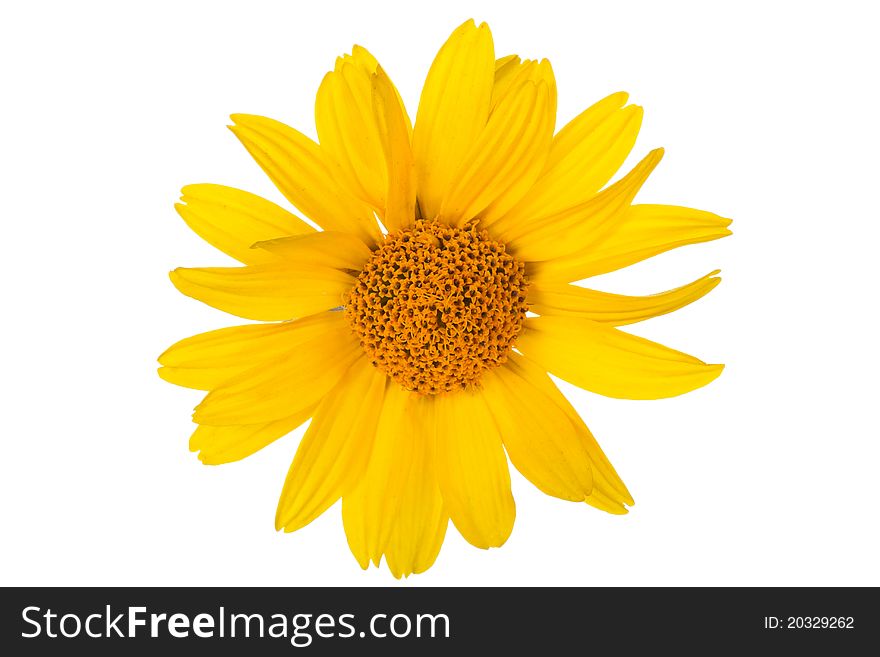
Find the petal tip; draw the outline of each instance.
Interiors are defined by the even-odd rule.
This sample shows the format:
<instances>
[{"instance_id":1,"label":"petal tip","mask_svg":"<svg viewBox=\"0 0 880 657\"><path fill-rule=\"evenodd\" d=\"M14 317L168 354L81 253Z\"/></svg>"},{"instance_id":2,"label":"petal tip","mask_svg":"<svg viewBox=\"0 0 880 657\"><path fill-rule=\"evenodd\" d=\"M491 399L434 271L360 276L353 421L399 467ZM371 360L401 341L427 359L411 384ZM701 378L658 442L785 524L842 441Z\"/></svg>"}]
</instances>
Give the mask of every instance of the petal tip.
<instances>
[{"instance_id":1,"label":"petal tip","mask_svg":"<svg viewBox=\"0 0 880 657\"><path fill-rule=\"evenodd\" d=\"M206 184L187 184L180 189L180 202L187 202L187 197L194 195L194 194L199 187L204 187Z\"/></svg>"},{"instance_id":2,"label":"petal tip","mask_svg":"<svg viewBox=\"0 0 880 657\"><path fill-rule=\"evenodd\" d=\"M617 105L619 107L623 107L628 101L630 96L629 92L623 91L618 91L609 95L607 98L610 102L613 98L613 100Z\"/></svg>"},{"instance_id":3,"label":"petal tip","mask_svg":"<svg viewBox=\"0 0 880 657\"><path fill-rule=\"evenodd\" d=\"M711 383L719 378L725 368L725 364L707 364L706 366L707 378L705 382L700 388Z\"/></svg>"}]
</instances>

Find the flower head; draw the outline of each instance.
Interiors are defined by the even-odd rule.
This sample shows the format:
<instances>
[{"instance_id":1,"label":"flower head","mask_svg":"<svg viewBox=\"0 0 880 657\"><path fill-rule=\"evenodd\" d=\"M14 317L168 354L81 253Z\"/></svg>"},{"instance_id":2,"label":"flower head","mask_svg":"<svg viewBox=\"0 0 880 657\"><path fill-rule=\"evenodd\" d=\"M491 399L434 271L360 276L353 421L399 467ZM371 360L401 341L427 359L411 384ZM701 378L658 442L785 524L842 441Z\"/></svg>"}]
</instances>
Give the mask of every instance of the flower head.
<instances>
[{"instance_id":1,"label":"flower head","mask_svg":"<svg viewBox=\"0 0 880 657\"><path fill-rule=\"evenodd\" d=\"M652 150L630 173L608 184L634 146L643 113L620 92L597 102L556 133L556 86L550 63L495 56L489 27L468 21L453 32L430 68L413 128L398 92L374 57L358 45L324 78L315 100L318 144L284 124L260 116L234 115L231 129L288 200L313 223L248 192L216 185L185 186L178 212L195 232L245 266L227 268L179 268L170 274L180 292L229 313L260 322L216 330L177 342L160 357L160 375L170 382L209 392L196 409L190 446L207 465L241 460L311 419L284 484L276 516L276 528L294 532L340 500L348 543L362 568L385 559L395 577L425 571L437 557L450 519L466 540L481 548L501 546L511 533L515 515L507 459L544 493L622 515L634 500L585 425L546 372L601 395L629 399L652 399L682 394L711 382L723 369L616 328L676 310L708 293L719 281L714 272L682 287L649 297L622 296L588 289L571 283L632 264L675 247L724 237L729 221L710 213L676 206L633 205L634 197L663 154Z\"/></svg>"}]
</instances>

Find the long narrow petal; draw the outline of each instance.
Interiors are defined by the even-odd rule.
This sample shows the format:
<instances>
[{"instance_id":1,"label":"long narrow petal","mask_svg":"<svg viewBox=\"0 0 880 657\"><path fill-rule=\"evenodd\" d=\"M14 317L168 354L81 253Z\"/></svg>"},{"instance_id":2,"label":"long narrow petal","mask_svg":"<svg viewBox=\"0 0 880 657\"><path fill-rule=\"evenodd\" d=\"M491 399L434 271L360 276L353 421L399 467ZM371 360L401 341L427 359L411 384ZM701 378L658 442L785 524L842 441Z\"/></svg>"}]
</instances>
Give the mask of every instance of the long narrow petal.
<instances>
[{"instance_id":1,"label":"long narrow petal","mask_svg":"<svg viewBox=\"0 0 880 657\"><path fill-rule=\"evenodd\" d=\"M527 265L527 272L533 280L548 281L574 281L613 271L681 246L714 240L730 235L730 220L708 212L683 207L660 205L634 205L619 217L612 229L601 239L588 247L562 257Z\"/></svg>"},{"instance_id":2,"label":"long narrow petal","mask_svg":"<svg viewBox=\"0 0 880 657\"><path fill-rule=\"evenodd\" d=\"M387 189L385 193L385 204L383 220L389 231L395 231L412 225L415 218L415 209L417 186L417 180L414 155L412 151L409 122L405 109L399 99L399 94L382 68L378 67L371 79L371 92L373 115L379 131L386 169Z\"/></svg>"},{"instance_id":3,"label":"long narrow petal","mask_svg":"<svg viewBox=\"0 0 880 657\"><path fill-rule=\"evenodd\" d=\"M249 456L294 430L311 417L315 410L315 405L300 409L296 414L272 422L246 425L212 426L200 425L191 436L189 445L190 451L199 452L198 459L207 465L217 465L236 461Z\"/></svg>"},{"instance_id":4,"label":"long narrow petal","mask_svg":"<svg viewBox=\"0 0 880 657\"><path fill-rule=\"evenodd\" d=\"M502 241L506 242L511 252L527 262L548 260L586 249L606 235L630 206L632 201L650 174L662 159L664 149L656 149L650 153L623 178L593 197L584 204L570 208L552 216L542 219L540 223L532 223L518 226L507 233L498 233Z\"/></svg>"},{"instance_id":5,"label":"long narrow petal","mask_svg":"<svg viewBox=\"0 0 880 657\"><path fill-rule=\"evenodd\" d=\"M358 485L343 498L343 523L350 548L361 566L367 568L371 560L378 566L388 542L413 460L413 444L411 426L407 413L408 402L411 394L389 380L368 464Z\"/></svg>"},{"instance_id":6,"label":"long narrow petal","mask_svg":"<svg viewBox=\"0 0 880 657\"><path fill-rule=\"evenodd\" d=\"M289 201L324 229L352 233L369 244L379 243L382 238L369 206L351 196L335 180L333 171L319 145L289 126L274 120L254 115L236 114L231 117L235 125L229 127Z\"/></svg>"},{"instance_id":7,"label":"long narrow petal","mask_svg":"<svg viewBox=\"0 0 880 657\"><path fill-rule=\"evenodd\" d=\"M393 575L398 578L425 571L434 563L444 540L449 519L444 507L435 473L433 401L422 396L412 396L410 400L410 412L414 428L411 435L413 446L412 461L387 546L384 551L387 563Z\"/></svg>"},{"instance_id":8,"label":"long narrow petal","mask_svg":"<svg viewBox=\"0 0 880 657\"><path fill-rule=\"evenodd\" d=\"M272 324L259 324L229 327L199 334L182 340L169 347L158 359L162 366L159 370L160 377L174 384L205 390L213 389L230 378L258 364L268 362L285 354L302 342L319 336L330 327L336 326L336 314L322 313L294 321Z\"/></svg>"},{"instance_id":9,"label":"long narrow petal","mask_svg":"<svg viewBox=\"0 0 880 657\"><path fill-rule=\"evenodd\" d=\"M589 458L571 421L555 402L526 378L519 376L517 370L507 365L483 374L482 392L499 428L508 456L515 467L538 488L549 495L572 501L583 501L592 491L592 474Z\"/></svg>"},{"instance_id":10,"label":"long narrow petal","mask_svg":"<svg viewBox=\"0 0 880 657\"><path fill-rule=\"evenodd\" d=\"M467 541L479 548L499 547L506 541L512 530L515 517L515 505L511 491L509 471L498 428L480 392L463 391L453 394L435 396L435 407L437 476L444 503L455 526Z\"/></svg>"},{"instance_id":11,"label":"long narrow petal","mask_svg":"<svg viewBox=\"0 0 880 657\"><path fill-rule=\"evenodd\" d=\"M523 329L517 339L516 345L519 350L557 376L584 389L610 397L626 399L654 399L676 396L706 385L720 375L723 365L710 365L688 355L597 322L577 317L542 316L525 320Z\"/></svg>"},{"instance_id":12,"label":"long narrow petal","mask_svg":"<svg viewBox=\"0 0 880 657\"><path fill-rule=\"evenodd\" d=\"M421 217L428 219L437 217L441 202L455 173L486 124L488 118L494 78L494 50L491 32L485 23L476 28L472 19L455 30L440 50L430 69L421 95L413 137L413 147L417 170Z\"/></svg>"},{"instance_id":13,"label":"long narrow petal","mask_svg":"<svg viewBox=\"0 0 880 657\"><path fill-rule=\"evenodd\" d=\"M632 496L578 413L549 377L543 368L523 356L513 352L505 366L545 394L565 413L577 431L580 440L590 459L592 474L592 491L585 501L593 506L597 505L596 500L607 500L601 508L611 513L626 513L625 504L633 506Z\"/></svg>"},{"instance_id":14,"label":"long narrow petal","mask_svg":"<svg viewBox=\"0 0 880 657\"><path fill-rule=\"evenodd\" d=\"M343 295L352 287L355 279L348 274L332 268L309 265L296 266L282 263L232 268L178 268L170 273L170 278L179 291L212 307L243 318L265 321L285 320L312 314L342 305Z\"/></svg>"},{"instance_id":15,"label":"long narrow petal","mask_svg":"<svg viewBox=\"0 0 880 657\"><path fill-rule=\"evenodd\" d=\"M351 55L344 55L340 58L346 62L350 62L354 64L370 76L377 73L381 68L375 57L365 48L354 44ZM405 104L396 87L392 84L393 90L405 122L405 125L409 139L411 140L413 130L411 122L405 107Z\"/></svg>"},{"instance_id":16,"label":"long narrow petal","mask_svg":"<svg viewBox=\"0 0 880 657\"><path fill-rule=\"evenodd\" d=\"M498 230L505 231L516 225L539 224L542 219L587 202L601 188L606 184L623 163L634 145L642 120L642 108L638 106L619 107L626 99L626 93L613 95L584 112L570 123L554 138L547 164L540 177L522 201L500 220Z\"/></svg>"},{"instance_id":17,"label":"long narrow petal","mask_svg":"<svg viewBox=\"0 0 880 657\"><path fill-rule=\"evenodd\" d=\"M342 313L328 313L327 331L297 345L289 352L271 361L242 372L210 392L196 409L194 420L200 424L219 426L235 424L256 424L281 419L319 402L337 383L362 352Z\"/></svg>"},{"instance_id":18,"label":"long narrow petal","mask_svg":"<svg viewBox=\"0 0 880 657\"><path fill-rule=\"evenodd\" d=\"M523 194L541 169L546 158L553 129L553 118L550 111L550 92L547 83L525 80L502 99L453 178L440 209L440 219L448 224L461 226L494 203L502 207L511 205L511 198Z\"/></svg>"},{"instance_id":19,"label":"long narrow petal","mask_svg":"<svg viewBox=\"0 0 880 657\"><path fill-rule=\"evenodd\" d=\"M276 528L292 532L311 522L356 485L365 470L372 447L386 386L386 376L374 367L367 358L361 357L351 368L332 392L324 398L301 442L286 479L280 498L276 515Z\"/></svg>"},{"instance_id":20,"label":"long narrow petal","mask_svg":"<svg viewBox=\"0 0 880 657\"><path fill-rule=\"evenodd\" d=\"M629 95L625 92L615 92L595 103L566 124L555 136L547 164L547 171L555 170L565 160L571 159L576 161L572 156L582 144L597 132L602 132L608 119L618 114L628 101ZM614 171L609 171L607 175L609 180Z\"/></svg>"},{"instance_id":21,"label":"long narrow petal","mask_svg":"<svg viewBox=\"0 0 880 657\"><path fill-rule=\"evenodd\" d=\"M496 107L501 97L505 95L521 69L528 61L522 62L519 56L515 55L509 55L496 59L494 79L492 95L490 105L490 112Z\"/></svg>"},{"instance_id":22,"label":"long narrow petal","mask_svg":"<svg viewBox=\"0 0 880 657\"><path fill-rule=\"evenodd\" d=\"M253 245L255 250L264 250L293 265L311 265L359 271L371 255L371 251L363 241L351 234L331 231L321 231L306 235L287 237L258 242Z\"/></svg>"},{"instance_id":23,"label":"long narrow petal","mask_svg":"<svg viewBox=\"0 0 880 657\"><path fill-rule=\"evenodd\" d=\"M547 83L550 94L549 104L555 121L557 98L557 91L555 78L549 60L521 60L515 56L509 56L496 61L496 69L490 113L495 111L501 102L514 90L527 80L538 82L543 81ZM503 62L500 66L498 62Z\"/></svg>"},{"instance_id":24,"label":"long narrow petal","mask_svg":"<svg viewBox=\"0 0 880 657\"><path fill-rule=\"evenodd\" d=\"M377 210L384 209L387 183L381 139L372 113L371 90L370 78L375 71L375 58L364 56L361 51L356 50L351 57L337 59L335 70L326 75L317 92L315 108L315 121L320 144L336 174L337 179L350 193Z\"/></svg>"},{"instance_id":25,"label":"long narrow petal","mask_svg":"<svg viewBox=\"0 0 880 657\"><path fill-rule=\"evenodd\" d=\"M524 168L536 159L540 160L539 167L543 165L552 131L546 118L549 94L547 86L525 81L499 104L451 180L440 209L440 219L447 224L461 226L478 214L518 180Z\"/></svg>"},{"instance_id":26,"label":"long narrow petal","mask_svg":"<svg viewBox=\"0 0 880 657\"><path fill-rule=\"evenodd\" d=\"M698 300L710 292L721 281L717 270L684 286L649 296L628 296L598 291L564 283L544 282L538 281L528 286L527 299L531 311L541 315L576 316L616 326L626 325L670 313Z\"/></svg>"},{"instance_id":27,"label":"long narrow petal","mask_svg":"<svg viewBox=\"0 0 880 657\"><path fill-rule=\"evenodd\" d=\"M254 252L250 247L254 242L285 236L311 233L315 230L299 218L275 204L258 196L234 188L211 184L186 185L182 190L181 203L175 205L176 210L189 227L206 241L225 253L245 264L261 264L278 260L267 252Z\"/></svg>"},{"instance_id":28,"label":"long narrow petal","mask_svg":"<svg viewBox=\"0 0 880 657\"><path fill-rule=\"evenodd\" d=\"M494 199L486 209L480 212L479 217L483 227L489 226L500 217L505 216L522 198L528 194L544 169L549 152L556 121L557 95L555 76L548 60L538 61L526 61L515 66L507 84L499 89L499 71L496 70L496 82L493 94L493 116L496 107L510 95L511 91L526 81L546 84L548 92L546 109L543 113L536 111L533 121L544 121L535 126L540 141L532 146L538 156L524 156L519 160L515 175L510 175L510 185ZM512 67L508 63L503 69Z\"/></svg>"}]
</instances>

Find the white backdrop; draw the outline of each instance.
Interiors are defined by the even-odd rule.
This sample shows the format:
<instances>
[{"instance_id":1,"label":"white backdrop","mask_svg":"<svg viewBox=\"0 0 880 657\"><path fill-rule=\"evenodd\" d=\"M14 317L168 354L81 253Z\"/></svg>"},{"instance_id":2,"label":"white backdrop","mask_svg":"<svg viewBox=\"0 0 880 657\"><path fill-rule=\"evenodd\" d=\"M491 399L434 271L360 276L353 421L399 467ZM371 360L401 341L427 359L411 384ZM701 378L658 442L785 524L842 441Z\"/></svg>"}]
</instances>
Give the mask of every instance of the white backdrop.
<instances>
[{"instance_id":1,"label":"white backdrop","mask_svg":"<svg viewBox=\"0 0 880 657\"><path fill-rule=\"evenodd\" d=\"M154 359L171 342L237 320L178 294L165 276L172 267L224 265L228 260L189 232L172 208L182 184L214 181L283 200L226 127L230 112L264 113L313 134L313 93L336 56L359 42L372 50L397 83L414 117L420 86L437 49L453 28L470 16L491 23L498 53L551 59L560 85L559 126L597 99L622 88L647 112L632 162L660 144L668 153L638 200L684 204L735 218L733 238L672 252L590 284L613 292L652 293L682 284L720 267L725 281L707 298L679 312L632 327L637 333L728 367L717 382L685 397L651 402L610 400L564 386L633 493L637 503L628 516L616 517L544 496L513 472L518 515L513 535L503 549L486 552L469 547L452 528L435 567L401 585L879 585L877 348L878 150L877 22L868 2L809 3L597 2L337 2L18 3L5 11L0 29L3 319L2 324L2 584L207 585L399 585L385 569L362 572L346 547L338 505L302 531L287 536L272 529L276 502L301 431L234 465L203 467L188 450L189 414L200 395L161 382Z\"/></svg>"}]
</instances>

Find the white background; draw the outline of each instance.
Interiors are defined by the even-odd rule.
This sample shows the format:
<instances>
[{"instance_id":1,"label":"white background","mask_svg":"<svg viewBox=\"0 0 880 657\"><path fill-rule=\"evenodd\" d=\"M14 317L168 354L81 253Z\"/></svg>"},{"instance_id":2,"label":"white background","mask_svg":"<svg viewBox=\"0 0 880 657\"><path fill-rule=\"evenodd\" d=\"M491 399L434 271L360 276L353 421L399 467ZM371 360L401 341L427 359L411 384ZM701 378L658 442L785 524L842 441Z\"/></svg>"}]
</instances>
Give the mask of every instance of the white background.
<instances>
[{"instance_id":1,"label":"white background","mask_svg":"<svg viewBox=\"0 0 880 657\"><path fill-rule=\"evenodd\" d=\"M733 238L672 252L591 284L612 291L649 294L688 282L720 266L725 281L694 307L633 327L638 333L728 367L717 383L681 398L648 402L610 400L565 387L637 499L629 516L616 517L542 495L514 472L518 516L513 535L501 550L482 551L468 546L452 527L435 567L401 585L878 585L878 349L877 345L878 159L877 21L868 2L807 3L535 2L336 2L15 3L0 20L2 239L2 456L0 466L3 541L0 580L5 585L398 585L385 568L362 573L346 547L338 505L301 532L286 536L273 530L275 503L301 431L243 461L220 467L203 467L187 449L191 410L200 394L164 383L155 375L155 357L176 339L238 321L176 293L165 273L176 266L224 265L229 260L190 233L171 208L182 184L217 181L284 201L225 127L231 112L267 114L313 134L313 93L336 56L357 42L370 48L397 82L414 116L421 84L437 49L451 30L469 16L491 23L498 53L551 58L560 86L559 126L600 97L623 88L647 113L633 161L660 144L668 153L638 200L689 205L735 218Z\"/></svg>"}]
</instances>

